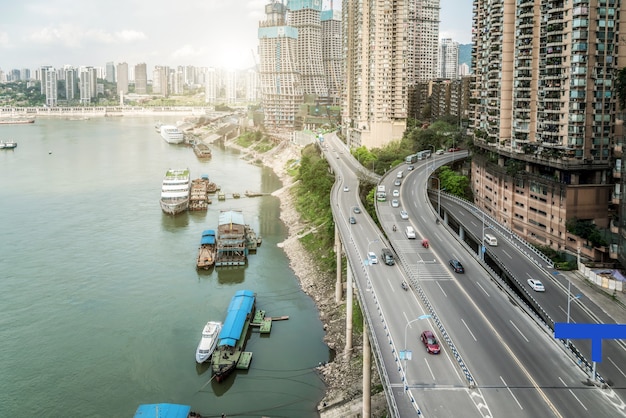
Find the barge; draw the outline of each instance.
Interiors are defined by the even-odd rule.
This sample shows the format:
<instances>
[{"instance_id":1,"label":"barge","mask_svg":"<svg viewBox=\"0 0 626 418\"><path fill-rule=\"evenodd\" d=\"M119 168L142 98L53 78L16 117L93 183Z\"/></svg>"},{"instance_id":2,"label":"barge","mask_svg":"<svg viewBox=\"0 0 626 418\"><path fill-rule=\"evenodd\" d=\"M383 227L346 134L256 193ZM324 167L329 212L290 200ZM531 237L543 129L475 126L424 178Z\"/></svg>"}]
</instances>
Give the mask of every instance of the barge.
<instances>
[{"instance_id":1,"label":"barge","mask_svg":"<svg viewBox=\"0 0 626 418\"><path fill-rule=\"evenodd\" d=\"M237 367L247 369L251 360L252 353L244 352L244 350L251 324L255 318L255 294L249 290L239 290L234 295L229 305L227 315L220 332L217 347L211 358L211 367L214 379L219 383L226 379Z\"/></svg>"},{"instance_id":2,"label":"barge","mask_svg":"<svg viewBox=\"0 0 626 418\"><path fill-rule=\"evenodd\" d=\"M200 246L198 253L197 262L197 268L203 269L207 270L215 264L216 248L216 235L214 230L205 230L202 234Z\"/></svg>"},{"instance_id":3,"label":"barge","mask_svg":"<svg viewBox=\"0 0 626 418\"><path fill-rule=\"evenodd\" d=\"M189 209L191 211L204 211L208 210L208 205L212 203L208 196L208 189L209 183L208 176L204 175L201 178L193 180L191 186Z\"/></svg>"},{"instance_id":4,"label":"barge","mask_svg":"<svg viewBox=\"0 0 626 418\"><path fill-rule=\"evenodd\" d=\"M220 211L217 232L217 247L215 261L215 267L228 266L242 266L246 264L249 250L247 244L244 217L241 211L230 210L232 211Z\"/></svg>"}]
</instances>

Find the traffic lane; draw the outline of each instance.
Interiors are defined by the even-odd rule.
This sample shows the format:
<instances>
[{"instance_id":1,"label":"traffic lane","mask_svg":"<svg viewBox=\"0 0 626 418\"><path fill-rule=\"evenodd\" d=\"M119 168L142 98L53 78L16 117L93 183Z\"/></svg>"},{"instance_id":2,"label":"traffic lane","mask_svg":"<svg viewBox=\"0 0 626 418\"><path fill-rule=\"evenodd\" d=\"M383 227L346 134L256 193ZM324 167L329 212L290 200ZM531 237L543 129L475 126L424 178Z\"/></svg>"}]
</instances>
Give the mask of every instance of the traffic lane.
<instances>
[{"instance_id":1,"label":"traffic lane","mask_svg":"<svg viewBox=\"0 0 626 418\"><path fill-rule=\"evenodd\" d=\"M524 323L523 316L513 310L511 315L507 314L508 307L502 307L499 295L493 295L488 303L473 303L469 301L474 298L476 293L493 290L484 285L469 294L469 298L460 296L464 293L457 283L442 286L447 296L444 306L453 307L438 314L448 326L448 330L482 391L494 416L510 416L514 411L517 416L525 416L529 410L534 410L538 416L546 416L545 411L560 407L561 401L551 399L543 389L542 385L537 379L537 374L533 364L528 364L528 359L520 356L520 352L531 352L541 351L541 355L546 350L535 350L530 343L533 333L537 333L532 324ZM513 323L509 327L512 331L508 332L495 322L502 315ZM551 346L546 335L533 338L543 338L546 346ZM528 343L519 343L525 340L524 333L530 337ZM484 305L497 307L491 311L486 310ZM567 369L572 365L563 363L563 368ZM480 311L486 312L476 313L480 304ZM554 371L554 365L547 368ZM435 293L435 289L427 289ZM437 299L434 304L441 303Z\"/></svg>"}]
</instances>

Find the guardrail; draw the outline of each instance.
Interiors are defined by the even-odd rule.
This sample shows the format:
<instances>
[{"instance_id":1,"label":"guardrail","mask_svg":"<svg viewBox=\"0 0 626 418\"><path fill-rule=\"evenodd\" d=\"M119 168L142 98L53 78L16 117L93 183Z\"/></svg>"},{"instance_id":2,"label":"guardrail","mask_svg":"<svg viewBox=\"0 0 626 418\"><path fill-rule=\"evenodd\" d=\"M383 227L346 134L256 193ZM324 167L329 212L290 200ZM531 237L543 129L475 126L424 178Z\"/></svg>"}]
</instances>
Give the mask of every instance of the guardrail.
<instances>
[{"instance_id":1,"label":"guardrail","mask_svg":"<svg viewBox=\"0 0 626 418\"><path fill-rule=\"evenodd\" d=\"M489 226L491 229L498 230L502 236L507 237L511 243L515 246L528 258L541 267L541 263L538 259L544 262L547 268L554 268L553 262L546 256L530 244L517 235L515 232L499 223L489 215L469 201L450 194L445 192L440 192L429 189L429 193L433 194L437 193L441 193L441 198L451 200L463 206L476 216L476 218L482 222L482 216L484 213L485 219L485 226ZM479 243L482 239L478 239Z\"/></svg>"},{"instance_id":2,"label":"guardrail","mask_svg":"<svg viewBox=\"0 0 626 418\"><path fill-rule=\"evenodd\" d=\"M518 289L533 303L530 306L527 301L519 296L515 290L510 287L506 280L491 268L487 263L482 260L466 242L458 239L458 235L445 223L444 226L466 249L469 253L474 255L477 260L490 275L496 284L506 290L510 297L514 298L517 304L525 310L528 315L534 318L535 322L542 326L547 333L553 336L555 322L523 285L514 273L506 267L504 263L500 261L496 255L490 253L490 256L507 275L513 281L517 283ZM591 376L593 373L593 366L571 341L568 344L566 340L560 339L564 349L569 351L576 360L577 365L585 372ZM468 211L475 213L475 211L471 209L474 205L462 199L449 195L450 199L469 207ZM605 380L600 374L596 373L595 379L604 384ZM533 248L519 237L515 236L518 241L524 243L526 248ZM520 246L515 245L521 252L528 257L528 253ZM542 267L539 263L535 261L538 266Z\"/></svg>"}]
</instances>

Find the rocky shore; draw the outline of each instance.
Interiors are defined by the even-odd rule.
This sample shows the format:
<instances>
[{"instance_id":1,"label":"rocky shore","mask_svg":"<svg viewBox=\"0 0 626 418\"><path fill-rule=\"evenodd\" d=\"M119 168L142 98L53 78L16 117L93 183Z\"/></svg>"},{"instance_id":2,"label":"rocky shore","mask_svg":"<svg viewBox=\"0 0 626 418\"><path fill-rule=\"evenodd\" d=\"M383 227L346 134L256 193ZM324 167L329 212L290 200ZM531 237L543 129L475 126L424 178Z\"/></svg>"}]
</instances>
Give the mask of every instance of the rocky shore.
<instances>
[{"instance_id":1,"label":"rocky shore","mask_svg":"<svg viewBox=\"0 0 626 418\"><path fill-rule=\"evenodd\" d=\"M268 152L262 154L247 150L231 141L225 145L242 151L242 157L252 162L270 167L282 181L283 187L272 194L280 199L281 219L289 229L288 237L281 245L290 261L290 266L300 281L302 290L316 302L325 332L325 342L335 353L335 357L328 364L321 364L318 368L320 375L327 386L326 395L318 407L320 414L324 416L324 411L339 407L343 408L340 414L329 414L336 416L359 416L362 402L362 342L361 335L353 335L353 349L349 356L344 353L345 341L345 300L335 303L335 277L330 277L317 269L315 261L301 244L298 238L310 232L310 226L303 222L295 207L293 194L290 192L295 180L287 172L289 163L300 159L300 146L284 142ZM372 417L383 416L386 408L384 392L372 397ZM376 369L372 366L373 385L378 385L380 380ZM346 405L350 405L355 412L351 413L346 410Z\"/></svg>"}]
</instances>

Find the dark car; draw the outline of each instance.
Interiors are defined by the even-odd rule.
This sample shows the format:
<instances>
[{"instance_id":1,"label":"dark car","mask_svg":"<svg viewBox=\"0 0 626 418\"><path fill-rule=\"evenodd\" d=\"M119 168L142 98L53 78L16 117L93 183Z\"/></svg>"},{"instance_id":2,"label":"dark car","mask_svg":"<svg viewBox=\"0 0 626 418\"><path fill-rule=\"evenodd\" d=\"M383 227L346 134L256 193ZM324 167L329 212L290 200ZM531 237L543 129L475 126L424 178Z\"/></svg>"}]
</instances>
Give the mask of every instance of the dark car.
<instances>
[{"instance_id":1,"label":"dark car","mask_svg":"<svg viewBox=\"0 0 626 418\"><path fill-rule=\"evenodd\" d=\"M434 354L440 354L440 347L432 331L427 330L421 333L420 339L425 346L427 353Z\"/></svg>"},{"instance_id":2,"label":"dark car","mask_svg":"<svg viewBox=\"0 0 626 418\"><path fill-rule=\"evenodd\" d=\"M350 224L356 224L356 218L352 216L350 216L349 221Z\"/></svg>"},{"instance_id":3,"label":"dark car","mask_svg":"<svg viewBox=\"0 0 626 418\"><path fill-rule=\"evenodd\" d=\"M453 259L449 261L449 263L450 265L456 273L464 273L464 269L460 261L456 260L457 259Z\"/></svg>"},{"instance_id":4,"label":"dark car","mask_svg":"<svg viewBox=\"0 0 626 418\"><path fill-rule=\"evenodd\" d=\"M391 266L395 264L395 262L393 254L389 248L383 248L381 251L381 258L384 262L387 265Z\"/></svg>"}]
</instances>

